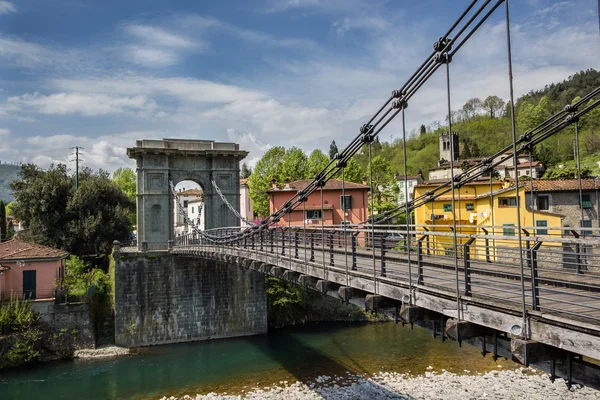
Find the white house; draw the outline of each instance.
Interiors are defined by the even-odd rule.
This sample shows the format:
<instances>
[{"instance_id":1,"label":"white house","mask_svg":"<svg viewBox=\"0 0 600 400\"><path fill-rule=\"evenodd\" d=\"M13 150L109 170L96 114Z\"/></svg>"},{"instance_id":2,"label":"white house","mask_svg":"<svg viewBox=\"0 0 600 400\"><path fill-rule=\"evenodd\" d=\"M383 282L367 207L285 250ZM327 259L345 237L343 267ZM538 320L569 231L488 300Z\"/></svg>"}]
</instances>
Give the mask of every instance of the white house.
<instances>
[{"instance_id":1,"label":"white house","mask_svg":"<svg viewBox=\"0 0 600 400\"><path fill-rule=\"evenodd\" d=\"M240 179L240 208L239 208L241 216L245 218L247 221L251 221L254 219L254 215L251 203L249 196L249 192L248 179ZM242 226L246 225L242 221Z\"/></svg>"},{"instance_id":2,"label":"white house","mask_svg":"<svg viewBox=\"0 0 600 400\"><path fill-rule=\"evenodd\" d=\"M188 206L190 201L201 199L203 198L203 192L200 188L192 189L188 189L182 188L177 194L174 200L174 211L175 231L175 235L179 236L182 234L187 232L187 227L185 226L183 214L187 215L189 219Z\"/></svg>"},{"instance_id":3,"label":"white house","mask_svg":"<svg viewBox=\"0 0 600 400\"><path fill-rule=\"evenodd\" d=\"M205 209L203 199L203 197L199 197L188 201L187 208L187 212L188 220L193 222L196 227L200 230L205 230ZM188 233L193 233L193 230L191 226L188 226Z\"/></svg>"},{"instance_id":4,"label":"white house","mask_svg":"<svg viewBox=\"0 0 600 400\"><path fill-rule=\"evenodd\" d=\"M402 176L396 176L397 183L399 187L398 203L402 205L405 201L409 201L413 200L413 196L414 188L417 184L423 183L423 179L420 175L410 176L406 176L400 175ZM405 193L405 189L407 189L408 189L408 193ZM407 187L405 188L405 182Z\"/></svg>"}]
</instances>

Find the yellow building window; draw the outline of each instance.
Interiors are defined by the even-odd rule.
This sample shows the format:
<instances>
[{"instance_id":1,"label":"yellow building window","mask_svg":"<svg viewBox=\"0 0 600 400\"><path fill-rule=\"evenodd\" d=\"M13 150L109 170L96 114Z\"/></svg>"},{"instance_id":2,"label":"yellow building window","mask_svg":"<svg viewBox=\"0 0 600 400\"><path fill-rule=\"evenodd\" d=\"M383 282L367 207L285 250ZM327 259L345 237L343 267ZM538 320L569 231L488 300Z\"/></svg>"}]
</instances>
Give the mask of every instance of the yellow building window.
<instances>
[{"instance_id":1,"label":"yellow building window","mask_svg":"<svg viewBox=\"0 0 600 400\"><path fill-rule=\"evenodd\" d=\"M473 211L475 208L474 203L466 203L466 210L469 211Z\"/></svg>"},{"instance_id":2,"label":"yellow building window","mask_svg":"<svg viewBox=\"0 0 600 400\"><path fill-rule=\"evenodd\" d=\"M446 212L451 212L452 210L452 205L450 204L443 204L443 211Z\"/></svg>"},{"instance_id":3,"label":"yellow building window","mask_svg":"<svg viewBox=\"0 0 600 400\"><path fill-rule=\"evenodd\" d=\"M499 198L498 199L498 207L500 208L511 207L515 207L517 206L517 202L516 197L501 197Z\"/></svg>"}]
</instances>

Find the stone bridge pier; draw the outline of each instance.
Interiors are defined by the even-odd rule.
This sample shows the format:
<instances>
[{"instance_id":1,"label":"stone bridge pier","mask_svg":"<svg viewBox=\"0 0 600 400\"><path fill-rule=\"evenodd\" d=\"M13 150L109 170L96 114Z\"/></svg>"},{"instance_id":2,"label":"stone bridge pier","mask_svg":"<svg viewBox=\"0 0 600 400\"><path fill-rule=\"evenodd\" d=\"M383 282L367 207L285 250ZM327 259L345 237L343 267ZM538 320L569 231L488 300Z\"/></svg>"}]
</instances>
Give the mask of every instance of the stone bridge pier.
<instances>
[{"instance_id":1,"label":"stone bridge pier","mask_svg":"<svg viewBox=\"0 0 600 400\"><path fill-rule=\"evenodd\" d=\"M261 273L213 260L185 258L163 251L136 253L119 252L115 247L115 341L117 345L132 347L260 334L267 332L267 305L264 278Z\"/></svg>"}]
</instances>

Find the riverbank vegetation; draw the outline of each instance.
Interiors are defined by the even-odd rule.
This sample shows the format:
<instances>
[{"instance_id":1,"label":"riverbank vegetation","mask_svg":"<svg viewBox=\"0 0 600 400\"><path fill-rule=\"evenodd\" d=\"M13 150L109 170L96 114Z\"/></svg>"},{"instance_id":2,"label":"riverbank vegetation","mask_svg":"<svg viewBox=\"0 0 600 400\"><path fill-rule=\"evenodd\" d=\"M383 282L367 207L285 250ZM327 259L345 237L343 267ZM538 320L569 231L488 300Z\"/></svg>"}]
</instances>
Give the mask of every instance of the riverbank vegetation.
<instances>
[{"instance_id":1,"label":"riverbank vegetation","mask_svg":"<svg viewBox=\"0 0 600 400\"><path fill-rule=\"evenodd\" d=\"M22 365L34 361L40 356L39 343L42 336L42 332L36 325L40 318L39 314L34 311L30 302L13 297L11 297L10 301L0 304L0 369Z\"/></svg>"},{"instance_id":2,"label":"riverbank vegetation","mask_svg":"<svg viewBox=\"0 0 600 400\"><path fill-rule=\"evenodd\" d=\"M311 290L303 286L293 284L275 277L266 276L265 280L268 306L268 322L270 328L277 328L310 322L326 322L346 321L350 322L371 321L381 319L380 315L366 311L355 305L347 304Z\"/></svg>"}]
</instances>

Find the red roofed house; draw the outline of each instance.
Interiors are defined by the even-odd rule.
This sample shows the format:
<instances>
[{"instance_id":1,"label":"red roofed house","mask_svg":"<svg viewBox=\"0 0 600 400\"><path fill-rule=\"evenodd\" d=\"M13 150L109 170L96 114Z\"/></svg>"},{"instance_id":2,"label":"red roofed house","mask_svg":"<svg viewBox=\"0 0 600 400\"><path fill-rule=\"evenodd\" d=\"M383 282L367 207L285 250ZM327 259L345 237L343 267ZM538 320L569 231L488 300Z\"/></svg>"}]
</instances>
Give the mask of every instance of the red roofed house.
<instances>
[{"instance_id":1,"label":"red roofed house","mask_svg":"<svg viewBox=\"0 0 600 400\"><path fill-rule=\"evenodd\" d=\"M65 259L70 254L66 251L14 239L0 244L0 300L6 300L13 296L35 299L54 298L54 287L58 277L64 276Z\"/></svg>"},{"instance_id":2,"label":"red roofed house","mask_svg":"<svg viewBox=\"0 0 600 400\"><path fill-rule=\"evenodd\" d=\"M278 224L288 226L288 217L290 225L302 226L306 221L306 225L320 225L322 220L325 225L342 225L345 217L347 223L356 224L366 220L368 216L368 196L369 186L350 182L344 182L344 193L345 199L342 198L342 180L330 179L323 188L323 203L321 207L321 191L317 190L309 195L305 205L300 205L290 214L284 215ZM299 191L307 187L311 180L301 180L285 184L283 187L279 187L274 183L272 189L268 191L270 197L269 202L271 214L279 209Z\"/></svg>"}]
</instances>

